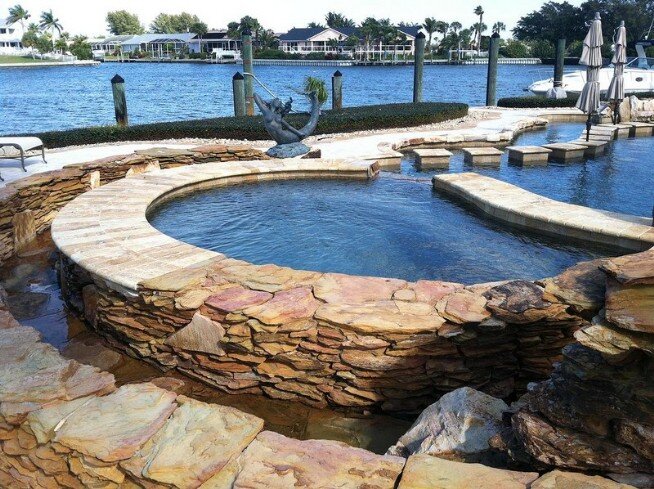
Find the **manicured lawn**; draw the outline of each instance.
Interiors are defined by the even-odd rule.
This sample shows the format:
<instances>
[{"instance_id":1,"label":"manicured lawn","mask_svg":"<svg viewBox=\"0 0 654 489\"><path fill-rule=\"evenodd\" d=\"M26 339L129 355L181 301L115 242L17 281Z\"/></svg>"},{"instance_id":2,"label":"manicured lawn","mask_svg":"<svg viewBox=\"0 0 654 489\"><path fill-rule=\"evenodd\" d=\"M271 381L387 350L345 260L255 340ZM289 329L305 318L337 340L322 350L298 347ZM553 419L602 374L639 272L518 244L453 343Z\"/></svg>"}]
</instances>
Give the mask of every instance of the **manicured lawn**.
<instances>
[{"instance_id":1,"label":"manicured lawn","mask_svg":"<svg viewBox=\"0 0 654 489\"><path fill-rule=\"evenodd\" d=\"M0 64L24 63L39 63L44 61L38 59L33 59L30 57L6 55L0 55ZM46 60L51 62L55 60Z\"/></svg>"}]
</instances>

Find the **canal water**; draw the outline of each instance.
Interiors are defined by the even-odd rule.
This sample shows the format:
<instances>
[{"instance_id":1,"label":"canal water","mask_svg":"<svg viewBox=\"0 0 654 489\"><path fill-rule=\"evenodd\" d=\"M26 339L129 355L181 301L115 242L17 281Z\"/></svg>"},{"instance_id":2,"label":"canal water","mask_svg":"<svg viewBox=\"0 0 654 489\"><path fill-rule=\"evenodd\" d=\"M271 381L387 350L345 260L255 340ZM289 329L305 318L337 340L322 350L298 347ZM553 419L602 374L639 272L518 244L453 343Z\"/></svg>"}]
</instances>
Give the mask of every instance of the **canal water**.
<instances>
[{"instance_id":1,"label":"canal water","mask_svg":"<svg viewBox=\"0 0 654 489\"><path fill-rule=\"evenodd\" d=\"M0 134L28 133L115 123L110 80L117 72L125 79L130 123L135 124L216 117L233 115L232 94L232 76L242 66L180 63L104 63L98 67L12 68L0 69ZM392 67L338 67L343 74L344 106L410 102L412 98L413 66ZM429 66L424 67L424 100L429 101L456 101L478 106L485 103L486 66ZM297 94L306 76L320 77L329 84L336 67L321 67L255 66L255 75L280 98L293 97L295 110L306 109L305 97ZM498 70L498 97L524 95L523 89L535 80L550 77L552 68L545 66L499 65ZM259 86L258 92L267 97L267 93Z\"/></svg>"}]
</instances>

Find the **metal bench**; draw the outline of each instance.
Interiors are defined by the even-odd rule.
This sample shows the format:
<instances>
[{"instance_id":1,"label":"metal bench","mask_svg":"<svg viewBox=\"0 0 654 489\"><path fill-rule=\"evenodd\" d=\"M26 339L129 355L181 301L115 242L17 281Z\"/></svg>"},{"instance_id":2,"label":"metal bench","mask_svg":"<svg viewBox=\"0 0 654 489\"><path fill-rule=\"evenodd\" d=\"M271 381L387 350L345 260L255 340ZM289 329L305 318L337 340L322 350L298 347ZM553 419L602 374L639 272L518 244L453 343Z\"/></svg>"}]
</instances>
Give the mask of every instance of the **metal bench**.
<instances>
[{"instance_id":1,"label":"metal bench","mask_svg":"<svg viewBox=\"0 0 654 489\"><path fill-rule=\"evenodd\" d=\"M25 163L25 154L29 151L41 149L41 151L43 162L47 164L45 157L45 149L43 143L39 138L33 137L0 137L0 148L7 147L12 147L19 151L21 164L22 169L26 172ZM8 155L0 154L0 159L18 159L16 155ZM0 175L0 181L3 181L2 177Z\"/></svg>"}]
</instances>

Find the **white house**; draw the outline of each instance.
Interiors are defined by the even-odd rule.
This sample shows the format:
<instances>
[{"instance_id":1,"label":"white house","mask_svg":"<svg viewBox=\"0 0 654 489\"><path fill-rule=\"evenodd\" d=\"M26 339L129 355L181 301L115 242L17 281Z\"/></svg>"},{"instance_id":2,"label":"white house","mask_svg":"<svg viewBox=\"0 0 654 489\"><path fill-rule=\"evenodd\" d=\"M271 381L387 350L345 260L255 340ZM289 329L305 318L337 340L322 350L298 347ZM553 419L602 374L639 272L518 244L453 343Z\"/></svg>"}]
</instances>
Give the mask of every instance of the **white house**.
<instances>
[{"instance_id":1,"label":"white house","mask_svg":"<svg viewBox=\"0 0 654 489\"><path fill-rule=\"evenodd\" d=\"M20 23L9 24L6 19L0 19L0 54L9 55L17 55L24 54L28 51L23 46L21 42L23 35L23 30Z\"/></svg>"},{"instance_id":2,"label":"white house","mask_svg":"<svg viewBox=\"0 0 654 489\"><path fill-rule=\"evenodd\" d=\"M403 35L403 39L390 44L385 44L380 40L373 40L366 44L364 35L358 27L337 28L318 28L294 28L279 37L280 44L279 49L288 53L307 54L317 52L330 54L340 54L348 56L374 57L383 55L413 55L415 48L415 38L421 30L417 27L398 27L399 32ZM353 46L348 45L347 39L356 37L359 43Z\"/></svg>"},{"instance_id":3,"label":"white house","mask_svg":"<svg viewBox=\"0 0 654 489\"><path fill-rule=\"evenodd\" d=\"M218 59L228 58L239 59L241 55L241 45L242 43L240 38L236 39L229 37L226 29L220 30L211 30L202 36L196 35L189 41L189 48L190 52L205 52Z\"/></svg>"}]
</instances>

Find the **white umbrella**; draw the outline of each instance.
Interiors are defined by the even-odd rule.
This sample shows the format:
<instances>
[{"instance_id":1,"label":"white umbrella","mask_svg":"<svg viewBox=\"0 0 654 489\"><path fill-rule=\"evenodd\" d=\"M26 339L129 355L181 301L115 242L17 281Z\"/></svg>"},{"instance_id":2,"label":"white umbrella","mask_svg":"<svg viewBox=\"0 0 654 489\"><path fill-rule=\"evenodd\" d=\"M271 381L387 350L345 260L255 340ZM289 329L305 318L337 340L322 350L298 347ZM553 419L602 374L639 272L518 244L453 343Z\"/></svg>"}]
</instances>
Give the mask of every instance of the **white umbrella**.
<instances>
[{"instance_id":1,"label":"white umbrella","mask_svg":"<svg viewBox=\"0 0 654 489\"><path fill-rule=\"evenodd\" d=\"M627 60L626 51L626 30L624 21L622 21L615 34L614 39L614 55L612 59L614 66L614 74L609 86L607 94L607 100L614 100L614 107L613 120L614 124L618 122L619 116L618 107L620 103L624 98L624 66Z\"/></svg>"},{"instance_id":2,"label":"white umbrella","mask_svg":"<svg viewBox=\"0 0 654 489\"><path fill-rule=\"evenodd\" d=\"M587 66L586 77L586 81L576 105L576 107L588 114L587 127L587 140L589 139L589 135L591 124L591 115L599 110L600 100L600 93L599 74L602 64L601 47L603 43L601 20L599 13L595 13L595 18L591 23L589 31L584 40L582 54L579 63Z\"/></svg>"}]
</instances>

